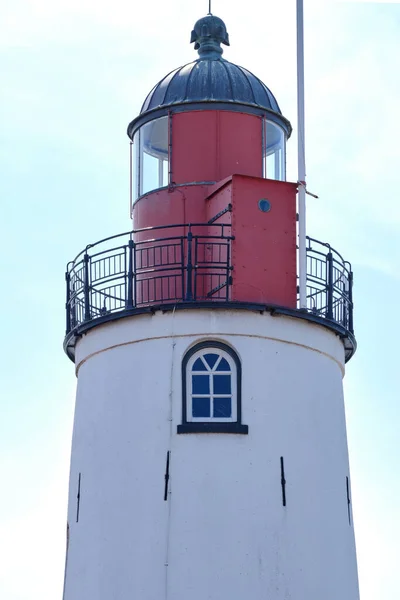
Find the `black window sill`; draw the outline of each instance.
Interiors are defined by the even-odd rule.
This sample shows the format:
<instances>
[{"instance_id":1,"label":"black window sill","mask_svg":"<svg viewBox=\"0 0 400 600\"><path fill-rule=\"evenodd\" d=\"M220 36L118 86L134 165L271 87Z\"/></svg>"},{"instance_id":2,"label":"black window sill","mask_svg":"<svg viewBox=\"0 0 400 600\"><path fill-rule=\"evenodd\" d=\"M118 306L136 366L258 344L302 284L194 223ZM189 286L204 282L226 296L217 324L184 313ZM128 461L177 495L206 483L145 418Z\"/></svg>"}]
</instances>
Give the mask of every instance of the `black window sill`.
<instances>
[{"instance_id":1,"label":"black window sill","mask_svg":"<svg viewBox=\"0 0 400 600\"><path fill-rule=\"evenodd\" d=\"M242 434L248 434L248 426L240 423L231 423L227 422L213 423L206 423L192 422L194 423L189 423L178 425L177 430L177 434L200 433L219 433Z\"/></svg>"}]
</instances>

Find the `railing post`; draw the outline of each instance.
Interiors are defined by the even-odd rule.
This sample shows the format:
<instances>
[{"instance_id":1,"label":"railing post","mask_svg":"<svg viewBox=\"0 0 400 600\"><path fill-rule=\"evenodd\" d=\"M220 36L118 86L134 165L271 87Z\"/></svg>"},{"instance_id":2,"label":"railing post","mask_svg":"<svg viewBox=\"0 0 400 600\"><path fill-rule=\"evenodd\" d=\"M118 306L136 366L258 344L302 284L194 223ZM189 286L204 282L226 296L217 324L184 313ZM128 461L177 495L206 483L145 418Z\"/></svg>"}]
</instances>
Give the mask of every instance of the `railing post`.
<instances>
[{"instance_id":1,"label":"railing post","mask_svg":"<svg viewBox=\"0 0 400 600\"><path fill-rule=\"evenodd\" d=\"M70 275L69 271L66 271L65 275L66 285L66 336L71 330L71 317L70 296L71 296L70 291Z\"/></svg>"},{"instance_id":2,"label":"railing post","mask_svg":"<svg viewBox=\"0 0 400 600\"><path fill-rule=\"evenodd\" d=\"M189 224L189 230L187 236L187 245L188 243L187 252L187 264L186 269L187 273L186 282L186 292L185 301L189 301L193 300L192 279L193 266L192 261L192 245L193 235Z\"/></svg>"},{"instance_id":3,"label":"railing post","mask_svg":"<svg viewBox=\"0 0 400 600\"><path fill-rule=\"evenodd\" d=\"M90 259L89 255L85 252L84 259L84 320L88 322L91 318L90 307L90 299L89 295L90 291L89 282L89 271Z\"/></svg>"},{"instance_id":4,"label":"railing post","mask_svg":"<svg viewBox=\"0 0 400 600\"><path fill-rule=\"evenodd\" d=\"M326 256L327 281L327 313L326 317L331 320L333 320L333 257L330 251Z\"/></svg>"},{"instance_id":5,"label":"railing post","mask_svg":"<svg viewBox=\"0 0 400 600\"><path fill-rule=\"evenodd\" d=\"M184 256L185 258L184 249L184 237L182 236L180 240L180 244L181 272L181 289L182 301L186 300L185 299L185 263Z\"/></svg>"},{"instance_id":6,"label":"railing post","mask_svg":"<svg viewBox=\"0 0 400 600\"><path fill-rule=\"evenodd\" d=\"M349 282L348 303L348 321L349 319L348 326L349 330L353 335L354 333L353 316L353 273L351 270L349 273Z\"/></svg>"},{"instance_id":7,"label":"railing post","mask_svg":"<svg viewBox=\"0 0 400 600\"><path fill-rule=\"evenodd\" d=\"M134 243L132 239L130 239L128 245L128 282L127 297L126 308L133 308L134 305L133 300L133 289L134 267Z\"/></svg>"},{"instance_id":8,"label":"railing post","mask_svg":"<svg viewBox=\"0 0 400 600\"><path fill-rule=\"evenodd\" d=\"M228 303L229 299L229 295L231 282L231 278L230 271L231 273L230 264L230 257L231 241L229 238L227 241L227 255L226 276L226 298L225 298Z\"/></svg>"}]
</instances>

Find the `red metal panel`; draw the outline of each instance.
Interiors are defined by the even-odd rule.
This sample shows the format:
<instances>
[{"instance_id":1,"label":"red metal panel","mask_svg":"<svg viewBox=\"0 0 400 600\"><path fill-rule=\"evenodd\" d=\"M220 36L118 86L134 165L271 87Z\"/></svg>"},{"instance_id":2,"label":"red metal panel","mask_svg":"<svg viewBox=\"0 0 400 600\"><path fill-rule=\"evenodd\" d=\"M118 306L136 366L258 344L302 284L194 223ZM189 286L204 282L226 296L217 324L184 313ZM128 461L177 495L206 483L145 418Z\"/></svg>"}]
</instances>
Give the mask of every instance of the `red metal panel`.
<instances>
[{"instance_id":1,"label":"red metal panel","mask_svg":"<svg viewBox=\"0 0 400 600\"><path fill-rule=\"evenodd\" d=\"M185 183L205 181L219 181L234 174L242 174L258 177L262 177L262 126L261 117L236 112L222 111L194 111L176 114L172 115L172 178L174 183Z\"/></svg>"},{"instance_id":2,"label":"red metal panel","mask_svg":"<svg viewBox=\"0 0 400 600\"><path fill-rule=\"evenodd\" d=\"M232 257L234 268L233 277L232 300L239 301L275 304L292 308L296 307L297 289L296 268L296 184L238 176L233 176L233 195L232 232L234 236ZM262 212L258 205L259 199L267 199L271 205L270 212Z\"/></svg>"},{"instance_id":3,"label":"red metal panel","mask_svg":"<svg viewBox=\"0 0 400 600\"><path fill-rule=\"evenodd\" d=\"M262 117L235 112L219 111L219 117L218 164L219 162L218 177L219 180L235 174L240 174L257 177L262 177Z\"/></svg>"},{"instance_id":4,"label":"red metal panel","mask_svg":"<svg viewBox=\"0 0 400 600\"><path fill-rule=\"evenodd\" d=\"M215 218L218 214L226 209L231 202L232 198L232 182L231 178L227 178L222 185L217 184L211 188L212 191L206 199L206 216L207 222L210 220ZM215 223L231 223L231 213L229 212L222 215Z\"/></svg>"},{"instance_id":5,"label":"red metal panel","mask_svg":"<svg viewBox=\"0 0 400 600\"><path fill-rule=\"evenodd\" d=\"M138 304L155 304L182 300L184 295L184 282L186 275L182 270L181 265L187 263L187 243L179 238L187 233L187 228L181 227L172 227L165 229L158 229L141 232L135 236L135 242L139 242L136 253L136 269L137 275L135 280L136 300ZM206 211L205 198L209 186L183 186L169 190L164 189L151 193L137 201L133 208L134 229L191 223L206 223ZM207 234L207 228L203 227L198 231L194 227L192 233ZM145 242L158 238L163 240L158 242Z\"/></svg>"},{"instance_id":6,"label":"red metal panel","mask_svg":"<svg viewBox=\"0 0 400 600\"><path fill-rule=\"evenodd\" d=\"M195 111L173 114L172 119L172 179L174 183L185 183L207 181L215 181L219 179L217 171L217 121L218 113L214 111Z\"/></svg>"},{"instance_id":7,"label":"red metal panel","mask_svg":"<svg viewBox=\"0 0 400 600\"><path fill-rule=\"evenodd\" d=\"M165 189L150 193L137 201L134 206L133 211L133 220L135 229L173 224L203 222L207 221L205 198L207 194L208 186L182 186L169 190Z\"/></svg>"}]
</instances>

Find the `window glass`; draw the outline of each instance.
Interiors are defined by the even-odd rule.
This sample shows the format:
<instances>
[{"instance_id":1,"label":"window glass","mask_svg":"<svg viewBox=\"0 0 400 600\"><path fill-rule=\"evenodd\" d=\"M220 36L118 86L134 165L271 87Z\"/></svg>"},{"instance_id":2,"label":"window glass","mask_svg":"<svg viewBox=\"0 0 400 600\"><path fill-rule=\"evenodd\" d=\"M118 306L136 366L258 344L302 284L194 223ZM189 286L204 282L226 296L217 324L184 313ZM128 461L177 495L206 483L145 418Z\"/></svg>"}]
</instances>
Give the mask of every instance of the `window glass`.
<instances>
[{"instance_id":1,"label":"window glass","mask_svg":"<svg viewBox=\"0 0 400 600\"><path fill-rule=\"evenodd\" d=\"M207 375L192 375L192 394L210 394L210 377Z\"/></svg>"},{"instance_id":2,"label":"window glass","mask_svg":"<svg viewBox=\"0 0 400 600\"><path fill-rule=\"evenodd\" d=\"M193 418L200 418L202 419L211 417L210 404L210 397L192 397L192 410Z\"/></svg>"},{"instance_id":3,"label":"window glass","mask_svg":"<svg viewBox=\"0 0 400 600\"><path fill-rule=\"evenodd\" d=\"M169 174L168 153L168 117L166 116L149 122L142 126L134 135L134 149L133 181L134 199L155 189L167 186Z\"/></svg>"},{"instance_id":4,"label":"window glass","mask_svg":"<svg viewBox=\"0 0 400 600\"><path fill-rule=\"evenodd\" d=\"M193 370L196 371L207 371L207 367L204 361L200 358L198 358L195 362L193 366Z\"/></svg>"},{"instance_id":5,"label":"window glass","mask_svg":"<svg viewBox=\"0 0 400 600\"><path fill-rule=\"evenodd\" d=\"M231 394L231 375L223 375L215 374L213 378L213 388L214 394Z\"/></svg>"},{"instance_id":6,"label":"window glass","mask_svg":"<svg viewBox=\"0 0 400 600\"><path fill-rule=\"evenodd\" d=\"M228 371L230 370L230 366L226 359L222 357L216 369L218 371Z\"/></svg>"},{"instance_id":7,"label":"window glass","mask_svg":"<svg viewBox=\"0 0 400 600\"><path fill-rule=\"evenodd\" d=\"M213 409L213 416L216 418L230 418L232 413L232 401L231 397L220 397L214 398Z\"/></svg>"},{"instance_id":8,"label":"window glass","mask_svg":"<svg viewBox=\"0 0 400 600\"><path fill-rule=\"evenodd\" d=\"M236 420L237 416L236 381L236 365L231 356L223 350L210 351L210 349L204 349L194 354L189 361L187 367L187 421L231 422Z\"/></svg>"},{"instance_id":9,"label":"window glass","mask_svg":"<svg viewBox=\"0 0 400 600\"><path fill-rule=\"evenodd\" d=\"M265 120L264 125L264 137L263 160L263 177L276 180L284 181L286 177L285 168L286 168L285 147L285 135L283 130L276 124Z\"/></svg>"},{"instance_id":10,"label":"window glass","mask_svg":"<svg viewBox=\"0 0 400 600\"><path fill-rule=\"evenodd\" d=\"M140 166L140 160L139 162L140 154L139 150L140 148L140 129L135 134L133 138L132 164L131 172L132 174L132 182L131 182L133 193L133 200L136 200L139 195Z\"/></svg>"}]
</instances>

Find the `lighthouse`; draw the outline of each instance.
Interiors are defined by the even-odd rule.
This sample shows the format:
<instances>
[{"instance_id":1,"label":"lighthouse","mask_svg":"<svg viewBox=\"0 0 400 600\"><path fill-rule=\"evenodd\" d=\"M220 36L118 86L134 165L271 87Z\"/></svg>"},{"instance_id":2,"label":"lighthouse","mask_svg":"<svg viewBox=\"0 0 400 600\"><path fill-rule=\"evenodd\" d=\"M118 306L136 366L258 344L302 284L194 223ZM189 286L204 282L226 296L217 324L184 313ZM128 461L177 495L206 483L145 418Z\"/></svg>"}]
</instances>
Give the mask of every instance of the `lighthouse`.
<instances>
[{"instance_id":1,"label":"lighthouse","mask_svg":"<svg viewBox=\"0 0 400 600\"><path fill-rule=\"evenodd\" d=\"M149 93L138 116L128 125L131 153L132 230L87 246L66 268L66 353L76 366L77 386L70 473L64 600L246 600L357 600L359 596L343 391L345 364L355 353L351 265L328 243L298 236L298 183L286 181L286 148L292 130L270 89L253 73L224 59L223 48L231 45L225 22L210 14L196 23L190 37L198 54L194 61L167 74ZM300 250L305 256L306 303L299 303Z\"/></svg>"}]
</instances>

